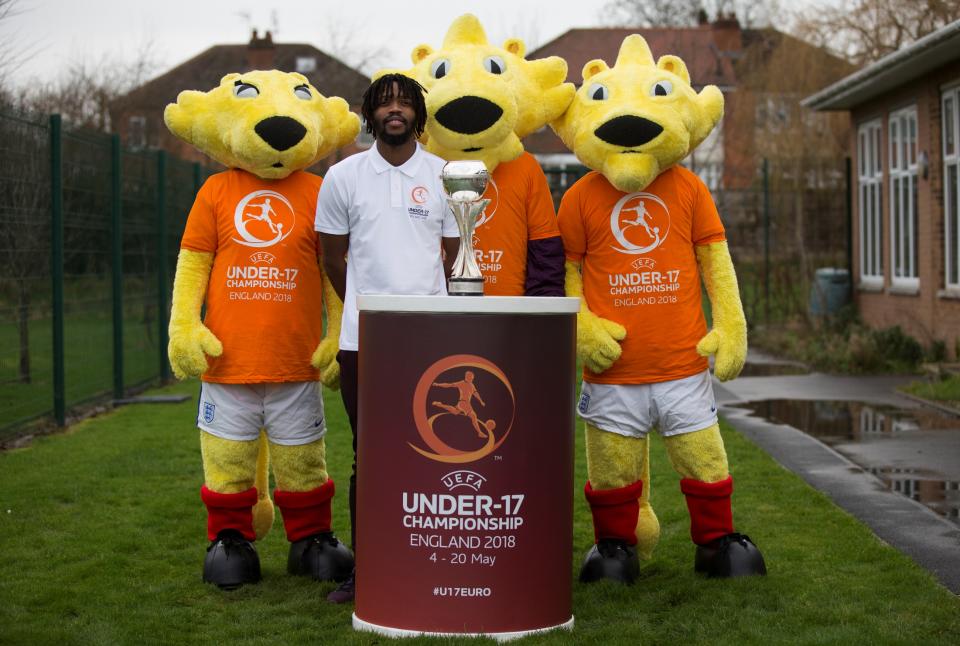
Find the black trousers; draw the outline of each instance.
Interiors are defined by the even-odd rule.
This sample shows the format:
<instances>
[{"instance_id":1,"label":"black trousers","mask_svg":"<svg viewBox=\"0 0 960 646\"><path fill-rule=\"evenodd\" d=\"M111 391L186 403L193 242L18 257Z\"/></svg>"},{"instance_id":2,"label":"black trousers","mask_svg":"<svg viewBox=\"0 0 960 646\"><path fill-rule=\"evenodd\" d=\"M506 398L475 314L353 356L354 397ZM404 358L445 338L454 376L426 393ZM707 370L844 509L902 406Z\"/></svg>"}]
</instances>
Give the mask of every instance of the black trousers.
<instances>
[{"instance_id":1,"label":"black trousers","mask_svg":"<svg viewBox=\"0 0 960 646\"><path fill-rule=\"evenodd\" d=\"M351 548L355 549L357 532L356 521L357 426L358 364L358 353L354 351L340 350L337 356L337 360L340 365L340 392L345 409L347 413L352 432L353 459L349 487L349 507L352 539L351 540Z\"/></svg>"}]
</instances>

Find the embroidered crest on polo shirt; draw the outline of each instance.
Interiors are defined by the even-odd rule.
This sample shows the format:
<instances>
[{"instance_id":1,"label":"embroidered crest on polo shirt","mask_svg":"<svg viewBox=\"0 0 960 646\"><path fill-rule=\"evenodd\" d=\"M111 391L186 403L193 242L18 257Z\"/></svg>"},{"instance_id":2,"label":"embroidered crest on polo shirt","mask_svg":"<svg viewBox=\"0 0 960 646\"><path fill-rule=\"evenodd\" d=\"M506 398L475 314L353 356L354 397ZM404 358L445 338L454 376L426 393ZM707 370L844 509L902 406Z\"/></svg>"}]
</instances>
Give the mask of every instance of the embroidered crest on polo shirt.
<instances>
[{"instance_id":1,"label":"embroidered crest on polo shirt","mask_svg":"<svg viewBox=\"0 0 960 646\"><path fill-rule=\"evenodd\" d=\"M660 198L653 194L642 192L635 192L623 196L612 209L610 219L611 232L619 245L611 245L613 249L621 253L639 255L651 252L664 242L669 232L671 220L668 207Z\"/></svg>"},{"instance_id":2,"label":"embroidered crest on polo shirt","mask_svg":"<svg viewBox=\"0 0 960 646\"><path fill-rule=\"evenodd\" d=\"M259 190L248 194L239 201L235 210L234 223L235 228L240 237L232 240L244 246L260 248L273 246L290 235L294 228L296 219L294 209L290 203L282 194L269 190Z\"/></svg>"}]
</instances>

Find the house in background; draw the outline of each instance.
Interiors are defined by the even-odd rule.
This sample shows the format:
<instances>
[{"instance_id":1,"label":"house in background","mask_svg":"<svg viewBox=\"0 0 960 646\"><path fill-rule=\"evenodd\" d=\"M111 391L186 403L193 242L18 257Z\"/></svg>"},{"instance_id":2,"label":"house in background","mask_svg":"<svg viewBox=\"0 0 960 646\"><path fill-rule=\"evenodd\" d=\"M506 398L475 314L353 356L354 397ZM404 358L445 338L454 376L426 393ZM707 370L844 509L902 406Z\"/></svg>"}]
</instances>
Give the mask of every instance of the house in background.
<instances>
[{"instance_id":1,"label":"house in background","mask_svg":"<svg viewBox=\"0 0 960 646\"><path fill-rule=\"evenodd\" d=\"M699 26L683 28L585 28L572 29L527 55L531 59L555 55L568 62L567 80L581 86L583 66L590 60L600 58L612 66L624 38L635 33L642 35L649 45L655 59L667 54L679 56L687 66L694 89L699 92L705 85L716 85L725 95L725 117L705 141L684 161L684 165L695 171L711 190L747 188L755 183L760 165L755 149L756 139L771 136L770 122L778 118L788 118L791 104L796 104L806 94L800 74L793 75L795 87L779 82L776 94L756 92L756 71L775 49L786 46L804 51L804 56L813 56L817 66L836 79L852 70L848 64L792 37L772 29L742 29L735 15L720 16L713 24L704 20ZM548 169L580 164L550 129L544 129L525 138L525 147ZM780 77L785 75L783 71L770 71Z\"/></svg>"},{"instance_id":2,"label":"house in background","mask_svg":"<svg viewBox=\"0 0 960 646\"><path fill-rule=\"evenodd\" d=\"M955 360L960 352L960 214L958 208L960 185L960 20L939 30L804 99L804 105L819 111L849 111L855 131L849 146L855 180L852 216L855 300L862 319L872 327L898 326L925 344L940 342Z\"/></svg>"},{"instance_id":3,"label":"house in background","mask_svg":"<svg viewBox=\"0 0 960 646\"><path fill-rule=\"evenodd\" d=\"M269 30L260 38L255 30L247 45L216 45L112 102L110 109L113 127L127 146L135 148L161 149L183 159L206 162L207 157L169 132L163 121L163 111L167 104L174 102L182 90L208 90L218 85L222 77L228 73L275 69L303 74L324 96L339 96L345 99L355 111L359 112L362 94L369 84L369 78L313 46L300 43L274 43ZM349 147L322 161L314 168L323 171L329 164L355 151Z\"/></svg>"}]
</instances>

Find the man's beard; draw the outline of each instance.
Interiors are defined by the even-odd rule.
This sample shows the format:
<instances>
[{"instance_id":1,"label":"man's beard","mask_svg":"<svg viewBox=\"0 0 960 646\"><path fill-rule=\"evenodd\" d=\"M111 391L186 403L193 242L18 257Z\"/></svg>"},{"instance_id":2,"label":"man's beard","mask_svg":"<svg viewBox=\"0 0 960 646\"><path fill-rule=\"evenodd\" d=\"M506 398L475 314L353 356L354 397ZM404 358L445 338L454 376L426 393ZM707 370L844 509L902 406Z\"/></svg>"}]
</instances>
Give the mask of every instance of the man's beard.
<instances>
[{"instance_id":1,"label":"man's beard","mask_svg":"<svg viewBox=\"0 0 960 646\"><path fill-rule=\"evenodd\" d=\"M377 124L375 128L375 138L390 146L398 146L408 142L413 136L413 129L409 124L405 124L406 128L402 133L396 134L387 133L381 124Z\"/></svg>"}]
</instances>

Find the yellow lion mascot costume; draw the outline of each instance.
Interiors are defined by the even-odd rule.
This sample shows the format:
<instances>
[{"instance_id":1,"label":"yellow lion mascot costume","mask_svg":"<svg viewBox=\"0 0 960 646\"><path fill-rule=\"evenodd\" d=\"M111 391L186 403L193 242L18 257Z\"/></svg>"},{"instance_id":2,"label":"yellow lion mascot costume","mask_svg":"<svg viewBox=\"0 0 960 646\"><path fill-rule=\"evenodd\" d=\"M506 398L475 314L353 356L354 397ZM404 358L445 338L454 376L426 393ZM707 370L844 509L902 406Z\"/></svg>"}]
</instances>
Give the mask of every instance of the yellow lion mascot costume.
<instances>
[{"instance_id":1,"label":"yellow lion mascot costume","mask_svg":"<svg viewBox=\"0 0 960 646\"><path fill-rule=\"evenodd\" d=\"M324 436L326 429L317 367L331 365L339 330L331 324L321 344L323 305L331 322L339 322L341 305L321 271L318 240L313 224L321 178L302 170L355 139L360 123L342 98L324 98L303 75L274 71L229 74L210 92L184 91L164 110L165 123L173 133L229 168L205 181L188 216L174 279L168 353L176 377L200 376L202 380L198 419L205 482L200 493L208 513L208 546L202 579L227 590L261 580L260 562L252 541L266 533L274 518L267 488L268 451L276 482L274 500L280 509L290 546L288 572L321 580L342 580L352 572L353 556L331 531L331 503L335 487L326 470Z\"/></svg>"},{"instance_id":2,"label":"yellow lion mascot costume","mask_svg":"<svg viewBox=\"0 0 960 646\"><path fill-rule=\"evenodd\" d=\"M482 198L491 200L476 222L473 245L484 280L484 294L504 296L563 296L564 256L551 194L544 173L533 156L523 150L521 139L559 117L571 102L575 89L572 83L564 83L568 67L561 57L526 60L524 43L518 39L508 39L501 48L490 44L478 18L468 13L452 22L439 51L426 44L415 47L411 56L414 68L401 72L426 88L427 121L421 142L428 151L446 160L482 160L492 177Z\"/></svg>"},{"instance_id":3,"label":"yellow lion mascot costume","mask_svg":"<svg viewBox=\"0 0 960 646\"><path fill-rule=\"evenodd\" d=\"M566 252L566 293L583 299L578 321L577 348L585 369L578 412L585 419L588 478L584 491L593 515L595 543L586 556L579 576L585 583L606 578L630 584L639 573L638 557L649 558L659 538L659 524L650 505L648 433L655 427L662 435L689 509L696 570L714 578L766 573L762 555L749 538L734 531L731 506L733 484L717 419L707 355L716 354L715 373L721 381L737 377L747 351L746 325L724 229L708 189L695 174L677 164L705 139L723 115L723 96L715 86L693 91L685 64L673 55L655 61L643 37L633 34L624 40L612 69L601 60L588 61L583 70L583 83L569 109L551 126L582 162L593 170L566 191L559 210L559 225ZM701 279L712 305L714 327L708 333L701 306Z\"/></svg>"}]
</instances>

